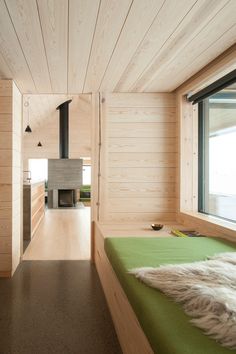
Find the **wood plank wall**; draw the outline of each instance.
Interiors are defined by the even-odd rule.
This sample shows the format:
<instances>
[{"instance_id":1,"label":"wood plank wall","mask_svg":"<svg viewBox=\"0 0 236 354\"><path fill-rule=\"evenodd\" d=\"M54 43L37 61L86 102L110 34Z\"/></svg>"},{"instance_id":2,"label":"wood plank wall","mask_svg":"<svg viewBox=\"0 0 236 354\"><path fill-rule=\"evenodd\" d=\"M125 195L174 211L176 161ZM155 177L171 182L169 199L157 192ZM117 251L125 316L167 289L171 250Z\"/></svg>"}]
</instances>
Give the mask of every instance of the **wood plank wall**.
<instances>
[{"instance_id":1,"label":"wood plank wall","mask_svg":"<svg viewBox=\"0 0 236 354\"><path fill-rule=\"evenodd\" d=\"M99 221L116 221L121 222L171 220L176 220L176 157L177 153L176 130L176 105L175 94L165 93L151 94L137 93L131 94L101 94L101 139L100 196Z\"/></svg>"},{"instance_id":2,"label":"wood plank wall","mask_svg":"<svg viewBox=\"0 0 236 354\"><path fill-rule=\"evenodd\" d=\"M28 169L28 159L33 158L59 158L59 113L54 105L50 116L41 117L42 120L39 125L32 128L32 134L24 133L23 140L24 171ZM92 98L90 94L84 94L73 98L73 105L74 109L70 109L69 126L69 154L70 158L91 157L91 137L92 115ZM24 127L27 123L27 117L24 117ZM37 145L40 140L42 144L42 147L38 147ZM35 107L31 107L31 111L33 111ZM34 119L32 116L29 118ZM50 95L48 95L49 99Z\"/></svg>"},{"instance_id":3,"label":"wood plank wall","mask_svg":"<svg viewBox=\"0 0 236 354\"><path fill-rule=\"evenodd\" d=\"M22 111L22 96L20 92L16 86L13 81L13 113L12 117L13 129L13 139L12 150L13 148L12 171L13 175L12 180L12 241L12 274L15 271L19 263L22 250L23 246L22 237L23 239L22 230L22 215L23 197L22 174Z\"/></svg>"},{"instance_id":4,"label":"wood plank wall","mask_svg":"<svg viewBox=\"0 0 236 354\"><path fill-rule=\"evenodd\" d=\"M20 260L21 250L21 229L22 225L21 220L21 174L21 129L22 107L22 98L21 94L12 80L1 80L0 83L0 204L0 276L9 276L13 274Z\"/></svg>"}]
</instances>

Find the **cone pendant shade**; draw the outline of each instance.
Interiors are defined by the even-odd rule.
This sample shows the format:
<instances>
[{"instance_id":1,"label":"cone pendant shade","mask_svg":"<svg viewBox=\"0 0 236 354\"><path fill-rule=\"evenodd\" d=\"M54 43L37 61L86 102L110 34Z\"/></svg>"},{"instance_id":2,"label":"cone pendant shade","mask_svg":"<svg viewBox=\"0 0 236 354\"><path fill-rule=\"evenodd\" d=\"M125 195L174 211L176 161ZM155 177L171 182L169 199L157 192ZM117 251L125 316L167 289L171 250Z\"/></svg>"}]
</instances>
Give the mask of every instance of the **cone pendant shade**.
<instances>
[{"instance_id":1,"label":"cone pendant shade","mask_svg":"<svg viewBox=\"0 0 236 354\"><path fill-rule=\"evenodd\" d=\"M25 130L25 132L30 133L32 132L32 130L28 124Z\"/></svg>"}]
</instances>

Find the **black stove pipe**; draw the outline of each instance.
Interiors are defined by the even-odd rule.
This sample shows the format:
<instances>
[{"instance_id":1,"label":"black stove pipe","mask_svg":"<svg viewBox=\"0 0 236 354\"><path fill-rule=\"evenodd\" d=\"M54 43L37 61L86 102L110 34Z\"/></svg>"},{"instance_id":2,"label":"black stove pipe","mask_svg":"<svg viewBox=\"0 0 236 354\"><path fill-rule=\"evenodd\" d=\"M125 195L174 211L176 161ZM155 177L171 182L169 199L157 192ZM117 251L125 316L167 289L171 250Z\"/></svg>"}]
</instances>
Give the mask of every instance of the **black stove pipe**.
<instances>
[{"instance_id":1,"label":"black stove pipe","mask_svg":"<svg viewBox=\"0 0 236 354\"><path fill-rule=\"evenodd\" d=\"M60 159L68 159L69 157L69 104L73 101L70 99L59 105L56 109L60 111L59 117L60 121L59 126L59 141Z\"/></svg>"}]
</instances>

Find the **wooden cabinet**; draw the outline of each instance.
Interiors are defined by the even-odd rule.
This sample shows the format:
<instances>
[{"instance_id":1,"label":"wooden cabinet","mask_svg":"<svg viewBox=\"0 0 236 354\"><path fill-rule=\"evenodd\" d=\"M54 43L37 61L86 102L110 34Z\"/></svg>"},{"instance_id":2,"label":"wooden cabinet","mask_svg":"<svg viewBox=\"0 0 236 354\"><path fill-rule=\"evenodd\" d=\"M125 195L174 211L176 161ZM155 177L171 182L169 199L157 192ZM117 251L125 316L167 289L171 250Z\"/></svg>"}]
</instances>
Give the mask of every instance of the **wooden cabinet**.
<instances>
[{"instance_id":1,"label":"wooden cabinet","mask_svg":"<svg viewBox=\"0 0 236 354\"><path fill-rule=\"evenodd\" d=\"M38 182L40 183L35 183L28 185L24 185L23 200L24 207L23 218L23 231L25 240L31 240L41 221L44 216L45 212L45 189L44 182Z\"/></svg>"}]
</instances>

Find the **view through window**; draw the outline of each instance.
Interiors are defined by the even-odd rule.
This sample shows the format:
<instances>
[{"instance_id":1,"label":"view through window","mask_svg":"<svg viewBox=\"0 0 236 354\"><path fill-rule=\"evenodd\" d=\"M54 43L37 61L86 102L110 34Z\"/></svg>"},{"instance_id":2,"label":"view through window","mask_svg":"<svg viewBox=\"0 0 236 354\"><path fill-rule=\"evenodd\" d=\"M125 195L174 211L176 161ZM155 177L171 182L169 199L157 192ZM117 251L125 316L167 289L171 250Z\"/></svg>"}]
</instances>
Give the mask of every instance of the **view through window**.
<instances>
[{"instance_id":1,"label":"view through window","mask_svg":"<svg viewBox=\"0 0 236 354\"><path fill-rule=\"evenodd\" d=\"M91 166L89 165L84 165L83 168L83 185L91 185Z\"/></svg>"},{"instance_id":2,"label":"view through window","mask_svg":"<svg viewBox=\"0 0 236 354\"><path fill-rule=\"evenodd\" d=\"M29 169L31 173L31 177L32 181L36 182L39 181L47 181L48 177L48 160L46 159L29 159Z\"/></svg>"},{"instance_id":3,"label":"view through window","mask_svg":"<svg viewBox=\"0 0 236 354\"><path fill-rule=\"evenodd\" d=\"M202 101L199 105L199 155L200 159L199 168L199 211L209 214L228 219L236 222L236 161L235 157L236 145L236 83L222 90Z\"/></svg>"}]
</instances>

